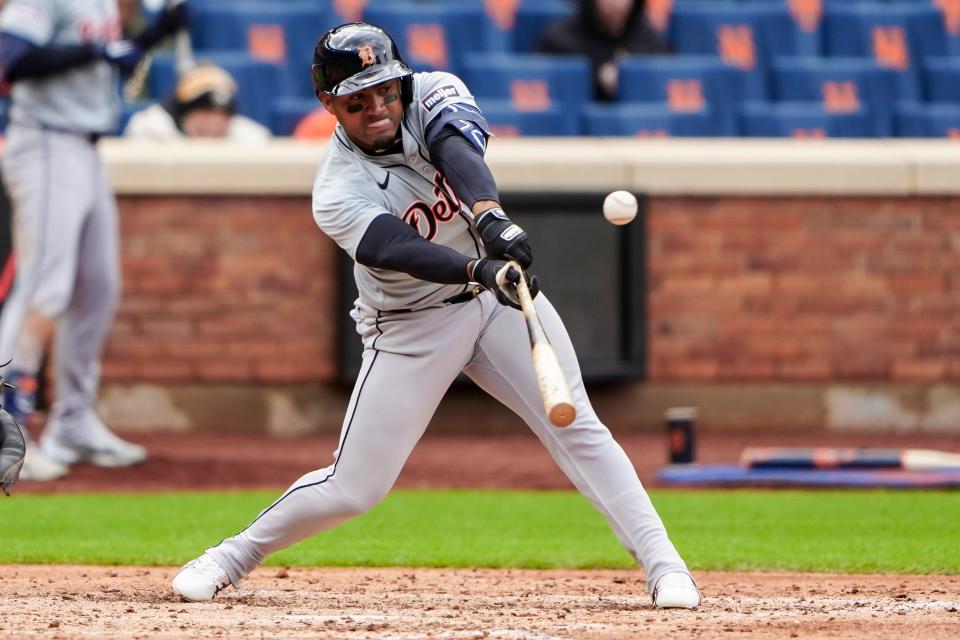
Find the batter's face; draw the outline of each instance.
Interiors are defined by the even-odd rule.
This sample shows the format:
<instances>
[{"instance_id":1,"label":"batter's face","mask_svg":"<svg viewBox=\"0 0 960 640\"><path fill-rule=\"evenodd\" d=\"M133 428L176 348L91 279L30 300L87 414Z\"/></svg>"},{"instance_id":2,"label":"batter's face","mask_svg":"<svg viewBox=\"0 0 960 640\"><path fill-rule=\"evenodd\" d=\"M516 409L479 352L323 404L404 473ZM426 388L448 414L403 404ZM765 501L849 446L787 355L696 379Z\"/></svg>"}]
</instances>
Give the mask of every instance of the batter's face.
<instances>
[{"instance_id":1,"label":"batter's face","mask_svg":"<svg viewBox=\"0 0 960 640\"><path fill-rule=\"evenodd\" d=\"M350 138L366 151L380 151L387 148L395 141L403 114L403 107L400 98L400 80L394 79L345 96L329 96L321 93L321 99L326 109L336 117Z\"/></svg>"}]
</instances>

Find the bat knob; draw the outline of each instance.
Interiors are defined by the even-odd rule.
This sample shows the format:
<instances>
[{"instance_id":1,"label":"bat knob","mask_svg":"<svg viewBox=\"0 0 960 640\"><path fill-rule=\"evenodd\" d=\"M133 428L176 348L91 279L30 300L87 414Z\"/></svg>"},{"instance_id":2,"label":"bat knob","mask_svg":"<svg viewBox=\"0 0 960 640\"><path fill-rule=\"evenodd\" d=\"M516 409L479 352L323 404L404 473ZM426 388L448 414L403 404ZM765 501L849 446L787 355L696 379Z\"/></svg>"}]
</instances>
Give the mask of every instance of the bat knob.
<instances>
[{"instance_id":1,"label":"bat knob","mask_svg":"<svg viewBox=\"0 0 960 640\"><path fill-rule=\"evenodd\" d=\"M554 426L561 427L567 427L573 422L576 417L576 411L573 405L566 403L558 403L550 409L548 417L550 421Z\"/></svg>"}]
</instances>

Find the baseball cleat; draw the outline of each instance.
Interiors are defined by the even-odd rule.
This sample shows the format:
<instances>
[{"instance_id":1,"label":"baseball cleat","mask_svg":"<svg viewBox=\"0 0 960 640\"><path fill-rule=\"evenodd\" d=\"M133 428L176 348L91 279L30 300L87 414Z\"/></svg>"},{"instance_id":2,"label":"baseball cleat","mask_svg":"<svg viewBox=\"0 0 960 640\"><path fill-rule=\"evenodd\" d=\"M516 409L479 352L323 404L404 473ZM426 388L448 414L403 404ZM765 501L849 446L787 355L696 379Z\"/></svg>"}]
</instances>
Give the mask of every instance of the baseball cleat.
<instances>
[{"instance_id":1,"label":"baseball cleat","mask_svg":"<svg viewBox=\"0 0 960 640\"><path fill-rule=\"evenodd\" d=\"M100 467L125 467L143 462L148 455L144 447L125 441L109 430L92 411L86 410L76 415L51 417L41 438L41 446L44 454L52 460L66 465L87 462Z\"/></svg>"},{"instance_id":2,"label":"baseball cleat","mask_svg":"<svg viewBox=\"0 0 960 640\"><path fill-rule=\"evenodd\" d=\"M692 578L686 573L677 571L665 574L658 580L652 595L653 603L655 608L671 608L694 609L702 603L702 597Z\"/></svg>"},{"instance_id":3,"label":"baseball cleat","mask_svg":"<svg viewBox=\"0 0 960 640\"><path fill-rule=\"evenodd\" d=\"M51 459L45 455L36 442L28 441L22 468L19 476L21 480L42 481L51 481L62 477L68 473L69 469L67 465Z\"/></svg>"},{"instance_id":4,"label":"baseball cleat","mask_svg":"<svg viewBox=\"0 0 960 640\"><path fill-rule=\"evenodd\" d=\"M172 581L172 588L184 600L192 602L202 602L211 601L220 591L231 583L226 573L212 557L205 553L184 566Z\"/></svg>"}]
</instances>

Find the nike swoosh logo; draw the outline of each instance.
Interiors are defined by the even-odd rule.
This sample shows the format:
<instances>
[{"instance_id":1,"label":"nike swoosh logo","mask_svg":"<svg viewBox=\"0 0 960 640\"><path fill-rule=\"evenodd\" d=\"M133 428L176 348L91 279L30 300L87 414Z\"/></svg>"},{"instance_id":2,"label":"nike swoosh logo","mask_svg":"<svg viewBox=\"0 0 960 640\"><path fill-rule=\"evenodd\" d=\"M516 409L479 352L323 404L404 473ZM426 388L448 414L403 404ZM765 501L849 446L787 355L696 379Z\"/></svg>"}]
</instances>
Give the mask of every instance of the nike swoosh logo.
<instances>
[{"instance_id":1,"label":"nike swoosh logo","mask_svg":"<svg viewBox=\"0 0 960 640\"><path fill-rule=\"evenodd\" d=\"M387 189L391 173L387 172L386 171L386 176L383 182L384 183L377 182L378 186L383 190Z\"/></svg>"}]
</instances>

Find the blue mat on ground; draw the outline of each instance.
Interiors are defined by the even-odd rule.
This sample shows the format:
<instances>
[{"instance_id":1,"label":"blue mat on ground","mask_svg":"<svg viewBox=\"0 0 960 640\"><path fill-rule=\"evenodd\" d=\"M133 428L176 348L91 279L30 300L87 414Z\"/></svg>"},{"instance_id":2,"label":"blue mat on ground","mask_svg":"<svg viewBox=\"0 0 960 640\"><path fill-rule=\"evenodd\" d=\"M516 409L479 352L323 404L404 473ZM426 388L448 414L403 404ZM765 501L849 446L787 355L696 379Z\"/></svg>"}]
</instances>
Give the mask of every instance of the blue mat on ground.
<instances>
[{"instance_id":1,"label":"blue mat on ground","mask_svg":"<svg viewBox=\"0 0 960 640\"><path fill-rule=\"evenodd\" d=\"M941 488L960 487L960 469L914 470L871 469L867 470L750 469L734 465L674 465L662 467L656 477L661 484L683 486L710 486L821 487L898 488Z\"/></svg>"}]
</instances>

